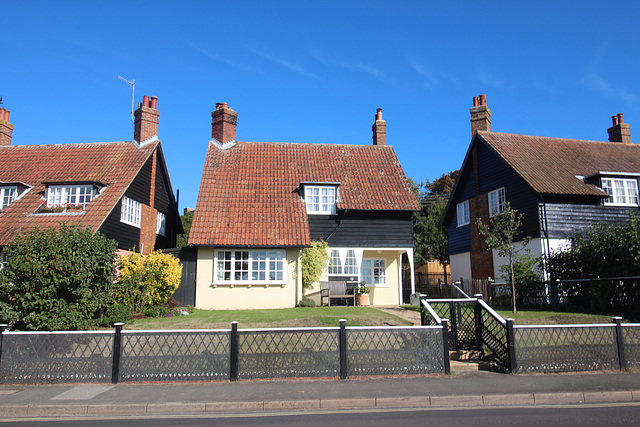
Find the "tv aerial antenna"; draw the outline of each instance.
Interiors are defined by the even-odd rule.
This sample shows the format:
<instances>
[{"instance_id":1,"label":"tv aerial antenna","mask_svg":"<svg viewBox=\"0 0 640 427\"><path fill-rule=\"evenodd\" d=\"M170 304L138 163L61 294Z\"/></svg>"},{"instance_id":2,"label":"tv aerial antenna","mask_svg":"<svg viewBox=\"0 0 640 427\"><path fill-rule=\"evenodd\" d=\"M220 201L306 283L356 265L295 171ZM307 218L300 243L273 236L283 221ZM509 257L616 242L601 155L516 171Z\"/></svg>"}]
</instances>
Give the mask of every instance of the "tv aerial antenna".
<instances>
[{"instance_id":1,"label":"tv aerial antenna","mask_svg":"<svg viewBox=\"0 0 640 427\"><path fill-rule=\"evenodd\" d=\"M132 99L131 116L131 120L133 123L134 119L134 106L135 86L135 81L134 79L130 81L118 75L118 78L128 84L132 89Z\"/></svg>"}]
</instances>

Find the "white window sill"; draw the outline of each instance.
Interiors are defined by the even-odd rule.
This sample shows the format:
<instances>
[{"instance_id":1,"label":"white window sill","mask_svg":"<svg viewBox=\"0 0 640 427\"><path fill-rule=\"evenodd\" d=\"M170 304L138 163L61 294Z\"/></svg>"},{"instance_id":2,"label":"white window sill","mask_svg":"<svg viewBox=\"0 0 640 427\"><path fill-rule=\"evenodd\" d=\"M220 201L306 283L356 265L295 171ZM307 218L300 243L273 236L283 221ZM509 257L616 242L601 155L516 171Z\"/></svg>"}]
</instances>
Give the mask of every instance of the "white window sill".
<instances>
[{"instance_id":1,"label":"white window sill","mask_svg":"<svg viewBox=\"0 0 640 427\"><path fill-rule=\"evenodd\" d=\"M621 207L639 207L639 205L634 203L629 203L625 204L621 203L604 203L604 206Z\"/></svg>"},{"instance_id":2,"label":"white window sill","mask_svg":"<svg viewBox=\"0 0 640 427\"><path fill-rule=\"evenodd\" d=\"M213 282L210 286L211 288L224 287L231 288L238 287L243 288L241 287L248 288L257 287L261 288L278 287L284 288L287 284L283 282L275 282L265 283L257 282L253 283L243 282Z\"/></svg>"}]
</instances>

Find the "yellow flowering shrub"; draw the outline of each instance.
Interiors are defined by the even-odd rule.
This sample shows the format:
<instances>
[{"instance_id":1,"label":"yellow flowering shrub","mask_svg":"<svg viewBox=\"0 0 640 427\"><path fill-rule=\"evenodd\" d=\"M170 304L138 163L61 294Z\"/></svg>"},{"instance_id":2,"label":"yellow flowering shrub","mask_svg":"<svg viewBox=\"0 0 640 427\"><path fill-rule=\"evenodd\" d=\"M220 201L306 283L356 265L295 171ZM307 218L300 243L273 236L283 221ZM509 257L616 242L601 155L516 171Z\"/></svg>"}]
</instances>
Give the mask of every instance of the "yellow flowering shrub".
<instances>
[{"instance_id":1,"label":"yellow flowering shrub","mask_svg":"<svg viewBox=\"0 0 640 427\"><path fill-rule=\"evenodd\" d=\"M155 251L148 255L136 253L121 257L118 264L120 275L116 289L115 300L132 308L133 313L142 313L145 308L153 307L167 303L180 284L182 268L178 259L169 254L165 254L159 251Z\"/></svg>"}]
</instances>

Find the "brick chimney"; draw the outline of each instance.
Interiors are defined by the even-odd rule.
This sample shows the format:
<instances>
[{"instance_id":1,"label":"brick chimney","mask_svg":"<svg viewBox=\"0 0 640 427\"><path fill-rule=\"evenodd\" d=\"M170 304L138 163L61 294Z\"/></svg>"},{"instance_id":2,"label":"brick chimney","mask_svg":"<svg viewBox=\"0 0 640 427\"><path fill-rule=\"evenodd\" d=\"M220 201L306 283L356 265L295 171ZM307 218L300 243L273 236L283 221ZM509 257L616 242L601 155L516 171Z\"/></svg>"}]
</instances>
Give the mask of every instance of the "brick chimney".
<instances>
[{"instance_id":1,"label":"brick chimney","mask_svg":"<svg viewBox=\"0 0 640 427\"><path fill-rule=\"evenodd\" d=\"M157 109L157 97L144 96L142 102L134 113L134 140L140 143L145 141L150 138L158 135L158 131L159 117L160 113Z\"/></svg>"},{"instance_id":2,"label":"brick chimney","mask_svg":"<svg viewBox=\"0 0 640 427\"><path fill-rule=\"evenodd\" d=\"M373 145L386 145L386 122L382 118L382 108L378 108L375 117L375 121L372 127L373 135Z\"/></svg>"},{"instance_id":3,"label":"brick chimney","mask_svg":"<svg viewBox=\"0 0 640 427\"><path fill-rule=\"evenodd\" d=\"M10 111L4 108L0 108L0 146L6 146L11 145L12 133L15 126L9 123L9 119Z\"/></svg>"},{"instance_id":4,"label":"brick chimney","mask_svg":"<svg viewBox=\"0 0 640 427\"><path fill-rule=\"evenodd\" d=\"M616 115L612 116L612 120L613 124L607 131L609 135L609 141L612 142L631 143L630 132L630 125L623 122L623 113L619 113Z\"/></svg>"},{"instance_id":5,"label":"brick chimney","mask_svg":"<svg viewBox=\"0 0 640 427\"><path fill-rule=\"evenodd\" d=\"M223 144L232 141L236 141L236 130L238 113L229 108L227 103L216 103L216 109L211 113L212 119L212 138Z\"/></svg>"},{"instance_id":6,"label":"brick chimney","mask_svg":"<svg viewBox=\"0 0 640 427\"><path fill-rule=\"evenodd\" d=\"M486 95L484 94L473 98L473 106L470 110L471 116L471 123L472 137L479 131L491 131L491 112L487 105L486 100Z\"/></svg>"}]
</instances>

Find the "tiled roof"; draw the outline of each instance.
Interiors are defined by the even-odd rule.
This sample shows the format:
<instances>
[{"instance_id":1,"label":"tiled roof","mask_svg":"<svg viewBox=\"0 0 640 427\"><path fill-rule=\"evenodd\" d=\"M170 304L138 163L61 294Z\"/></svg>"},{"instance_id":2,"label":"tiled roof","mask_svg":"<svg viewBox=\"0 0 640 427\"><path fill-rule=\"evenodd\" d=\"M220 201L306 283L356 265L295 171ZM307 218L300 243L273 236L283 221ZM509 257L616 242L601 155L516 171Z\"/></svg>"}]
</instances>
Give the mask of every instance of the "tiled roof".
<instances>
[{"instance_id":1,"label":"tiled roof","mask_svg":"<svg viewBox=\"0 0 640 427\"><path fill-rule=\"evenodd\" d=\"M297 190L301 183L339 183L340 200L337 209L372 210L418 210L419 206L408 181L391 146L376 146L282 143L239 142L224 149L210 141L206 159L193 222L188 244L215 246L305 246L310 244L306 207Z\"/></svg>"},{"instance_id":2,"label":"tiled roof","mask_svg":"<svg viewBox=\"0 0 640 427\"><path fill-rule=\"evenodd\" d=\"M57 225L63 222L77 224L82 227L90 227L93 231L97 230L118 202L137 174L158 145L158 140L138 148L131 142L90 143L43 145L22 145L0 146L0 182L22 182L32 187L23 196L12 203L0 213L0 245L7 245L17 233L37 226L44 228ZM55 182L99 182L107 185L100 195L88 205L83 213L51 214L34 214L42 202L46 187L43 183Z\"/></svg>"},{"instance_id":3,"label":"tiled roof","mask_svg":"<svg viewBox=\"0 0 640 427\"><path fill-rule=\"evenodd\" d=\"M585 182L575 176L587 177L602 172L640 173L640 144L609 142L530 136L482 131L477 134L504 159L537 193L544 194L587 196L603 196L603 192L593 185Z\"/></svg>"}]
</instances>

